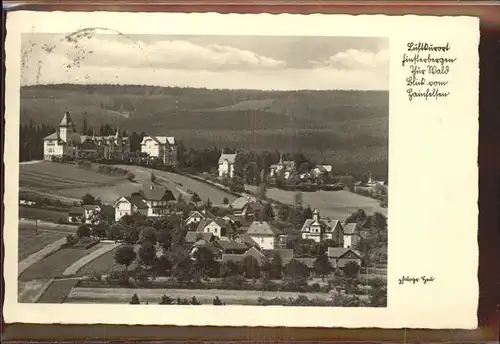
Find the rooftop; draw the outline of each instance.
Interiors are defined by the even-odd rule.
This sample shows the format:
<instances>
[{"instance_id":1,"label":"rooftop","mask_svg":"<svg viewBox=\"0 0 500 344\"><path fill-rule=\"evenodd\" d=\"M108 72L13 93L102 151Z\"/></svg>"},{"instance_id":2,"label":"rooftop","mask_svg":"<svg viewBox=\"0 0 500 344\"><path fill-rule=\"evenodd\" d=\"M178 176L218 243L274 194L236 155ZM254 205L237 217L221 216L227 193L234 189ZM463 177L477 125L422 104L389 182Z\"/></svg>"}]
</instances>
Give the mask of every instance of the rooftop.
<instances>
[{"instance_id":1,"label":"rooftop","mask_svg":"<svg viewBox=\"0 0 500 344\"><path fill-rule=\"evenodd\" d=\"M282 233L276 228L265 221L259 222L261 221L253 221L247 231L247 234L252 235L263 235L272 236L277 235Z\"/></svg>"},{"instance_id":2,"label":"rooftop","mask_svg":"<svg viewBox=\"0 0 500 344\"><path fill-rule=\"evenodd\" d=\"M229 163L234 164L236 157L237 154L235 153L232 154L222 153L219 159L219 164L223 163L226 159Z\"/></svg>"}]
</instances>

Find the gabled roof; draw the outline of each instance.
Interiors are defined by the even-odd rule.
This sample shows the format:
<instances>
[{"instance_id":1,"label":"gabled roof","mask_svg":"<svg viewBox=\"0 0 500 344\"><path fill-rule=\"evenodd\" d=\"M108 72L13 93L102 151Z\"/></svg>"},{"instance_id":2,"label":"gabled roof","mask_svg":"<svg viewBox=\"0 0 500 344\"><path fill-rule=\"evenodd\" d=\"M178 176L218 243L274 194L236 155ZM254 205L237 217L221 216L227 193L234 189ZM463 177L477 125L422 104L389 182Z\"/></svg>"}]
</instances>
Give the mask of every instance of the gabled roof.
<instances>
[{"instance_id":1,"label":"gabled roof","mask_svg":"<svg viewBox=\"0 0 500 344\"><path fill-rule=\"evenodd\" d=\"M199 223L197 227L196 232L203 232L205 227L212 221L205 220L207 219L202 219Z\"/></svg>"},{"instance_id":2,"label":"gabled roof","mask_svg":"<svg viewBox=\"0 0 500 344\"><path fill-rule=\"evenodd\" d=\"M214 214L207 210L206 211L192 210L186 219L186 221L191 218L197 216L201 217L203 219L212 219L216 217Z\"/></svg>"},{"instance_id":3,"label":"gabled roof","mask_svg":"<svg viewBox=\"0 0 500 344\"><path fill-rule=\"evenodd\" d=\"M310 269L314 268L314 264L316 260L316 258L296 258L294 259L305 265Z\"/></svg>"},{"instance_id":4,"label":"gabled roof","mask_svg":"<svg viewBox=\"0 0 500 344\"><path fill-rule=\"evenodd\" d=\"M133 196L125 197L121 197L113 203L115 208L119 202L127 202L133 205L139 209L147 209L148 207L146 203L142 200L140 196L138 198L137 196L139 195L131 195Z\"/></svg>"},{"instance_id":5,"label":"gabled roof","mask_svg":"<svg viewBox=\"0 0 500 344\"><path fill-rule=\"evenodd\" d=\"M333 231L337 226L341 226L341 224L340 220L334 220L336 219L332 220L325 221L327 228L326 230L329 232Z\"/></svg>"},{"instance_id":6,"label":"gabled roof","mask_svg":"<svg viewBox=\"0 0 500 344\"><path fill-rule=\"evenodd\" d=\"M73 207L68 210L68 214L83 214L84 212L84 208L82 207Z\"/></svg>"},{"instance_id":7,"label":"gabled roof","mask_svg":"<svg viewBox=\"0 0 500 344\"><path fill-rule=\"evenodd\" d=\"M222 254L222 256L221 261L224 263L232 262L237 263L241 262L244 260L245 256L244 254Z\"/></svg>"},{"instance_id":8,"label":"gabled roof","mask_svg":"<svg viewBox=\"0 0 500 344\"><path fill-rule=\"evenodd\" d=\"M102 208L98 205L85 205L82 207L86 210L99 210Z\"/></svg>"},{"instance_id":9,"label":"gabled roof","mask_svg":"<svg viewBox=\"0 0 500 344\"><path fill-rule=\"evenodd\" d=\"M216 245L221 247L224 251L231 250L237 250L246 251L248 248L245 244L239 243L235 241L231 241L219 240L216 243Z\"/></svg>"},{"instance_id":10,"label":"gabled roof","mask_svg":"<svg viewBox=\"0 0 500 344\"><path fill-rule=\"evenodd\" d=\"M350 248L336 247L329 247L327 253L328 257L330 258L339 259L348 252L350 251L354 253L361 258L361 254L357 251L354 250Z\"/></svg>"},{"instance_id":11,"label":"gabled roof","mask_svg":"<svg viewBox=\"0 0 500 344\"><path fill-rule=\"evenodd\" d=\"M251 238L250 235L246 234L239 234L237 237L241 242L250 247L257 246L259 246L258 243Z\"/></svg>"},{"instance_id":12,"label":"gabled roof","mask_svg":"<svg viewBox=\"0 0 500 344\"><path fill-rule=\"evenodd\" d=\"M146 143L146 141L150 140L154 140L156 142L161 145L167 145L165 144L174 145L175 143L175 139L174 137L160 136L145 136L142 141L141 144L142 145Z\"/></svg>"},{"instance_id":13,"label":"gabled roof","mask_svg":"<svg viewBox=\"0 0 500 344\"><path fill-rule=\"evenodd\" d=\"M233 201L233 202L231 205L232 208L236 210L238 210L242 209L246 206L251 202L255 202L256 200L256 198L254 197L250 197L242 196Z\"/></svg>"},{"instance_id":14,"label":"gabled roof","mask_svg":"<svg viewBox=\"0 0 500 344\"><path fill-rule=\"evenodd\" d=\"M266 258L266 256L260 251L254 247L249 248L244 254L246 256L252 256L258 260L259 262L263 262Z\"/></svg>"},{"instance_id":15,"label":"gabled roof","mask_svg":"<svg viewBox=\"0 0 500 344\"><path fill-rule=\"evenodd\" d=\"M272 236L277 235L282 233L276 228L265 221L259 222L261 221L253 221L249 228L248 229L247 234L252 235L257 235Z\"/></svg>"},{"instance_id":16,"label":"gabled roof","mask_svg":"<svg viewBox=\"0 0 500 344\"><path fill-rule=\"evenodd\" d=\"M226 159L230 164L234 164L236 157L237 153L231 154L222 153L219 159L219 162L217 163L222 164Z\"/></svg>"},{"instance_id":17,"label":"gabled roof","mask_svg":"<svg viewBox=\"0 0 500 344\"><path fill-rule=\"evenodd\" d=\"M344 234L345 235L352 235L357 233L358 225L357 223L348 223L343 226Z\"/></svg>"},{"instance_id":18,"label":"gabled roof","mask_svg":"<svg viewBox=\"0 0 500 344\"><path fill-rule=\"evenodd\" d=\"M72 126L74 125L70 115L69 112L65 112L61 121L59 125L60 126Z\"/></svg>"},{"instance_id":19,"label":"gabled roof","mask_svg":"<svg viewBox=\"0 0 500 344\"><path fill-rule=\"evenodd\" d=\"M140 191L141 194L145 200L151 201L170 200L175 199L172 192L166 188L165 187L153 184L146 184Z\"/></svg>"},{"instance_id":20,"label":"gabled roof","mask_svg":"<svg viewBox=\"0 0 500 344\"><path fill-rule=\"evenodd\" d=\"M207 242L210 242L213 236L213 233L199 232L188 231L186 234L184 241L186 243L194 243L198 241L199 240L203 240Z\"/></svg>"},{"instance_id":21,"label":"gabled roof","mask_svg":"<svg viewBox=\"0 0 500 344\"><path fill-rule=\"evenodd\" d=\"M44 136L44 140L58 140L60 139L59 134L58 132L55 132L51 134L45 137Z\"/></svg>"}]
</instances>

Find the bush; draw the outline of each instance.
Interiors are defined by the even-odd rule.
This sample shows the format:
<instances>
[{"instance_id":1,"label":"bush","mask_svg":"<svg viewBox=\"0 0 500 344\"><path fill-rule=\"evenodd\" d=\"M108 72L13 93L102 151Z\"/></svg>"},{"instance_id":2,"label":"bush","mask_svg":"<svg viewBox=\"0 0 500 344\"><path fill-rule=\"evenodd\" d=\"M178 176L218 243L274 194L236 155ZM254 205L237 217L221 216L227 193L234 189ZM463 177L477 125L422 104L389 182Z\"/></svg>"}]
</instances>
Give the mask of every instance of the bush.
<instances>
[{"instance_id":1,"label":"bush","mask_svg":"<svg viewBox=\"0 0 500 344\"><path fill-rule=\"evenodd\" d=\"M76 233L79 238L88 237L90 237L91 232L89 227L86 225L82 225L80 226L79 226Z\"/></svg>"},{"instance_id":2,"label":"bush","mask_svg":"<svg viewBox=\"0 0 500 344\"><path fill-rule=\"evenodd\" d=\"M71 234L68 234L66 237L66 246L73 246L77 244L78 243L78 239L75 235Z\"/></svg>"},{"instance_id":3,"label":"bush","mask_svg":"<svg viewBox=\"0 0 500 344\"><path fill-rule=\"evenodd\" d=\"M135 179L135 174L132 174L134 173L128 171L125 175L126 179L130 181L134 181Z\"/></svg>"}]
</instances>

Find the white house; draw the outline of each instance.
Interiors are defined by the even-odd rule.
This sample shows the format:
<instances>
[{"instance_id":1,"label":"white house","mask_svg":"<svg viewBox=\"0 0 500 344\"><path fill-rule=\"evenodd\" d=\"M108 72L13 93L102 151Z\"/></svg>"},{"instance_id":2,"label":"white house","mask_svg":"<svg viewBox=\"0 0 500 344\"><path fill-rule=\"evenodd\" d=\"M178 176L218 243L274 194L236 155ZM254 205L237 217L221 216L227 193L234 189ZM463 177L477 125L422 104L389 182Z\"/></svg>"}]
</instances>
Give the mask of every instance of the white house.
<instances>
[{"instance_id":1,"label":"white house","mask_svg":"<svg viewBox=\"0 0 500 344\"><path fill-rule=\"evenodd\" d=\"M357 247L358 244L361 238L358 227L358 223L348 223L343 226L343 234L344 248L352 248Z\"/></svg>"},{"instance_id":2,"label":"white house","mask_svg":"<svg viewBox=\"0 0 500 344\"><path fill-rule=\"evenodd\" d=\"M270 166L270 176L273 177L280 175L282 173L285 179L289 179L291 173L295 171L295 163L292 159L292 161L284 161L281 153L279 163Z\"/></svg>"},{"instance_id":3,"label":"white house","mask_svg":"<svg viewBox=\"0 0 500 344\"><path fill-rule=\"evenodd\" d=\"M99 223L99 215L101 211L101 207L98 205L86 205L79 207L73 207L68 210L68 221L73 223L78 222L95 225Z\"/></svg>"},{"instance_id":4,"label":"white house","mask_svg":"<svg viewBox=\"0 0 500 344\"><path fill-rule=\"evenodd\" d=\"M205 218L204 222L207 223L203 226L199 226L197 230L206 233L210 233L222 240L229 241L232 237L234 233L233 227L230 221L219 218L215 218L217 219L207 220Z\"/></svg>"},{"instance_id":5,"label":"white house","mask_svg":"<svg viewBox=\"0 0 500 344\"><path fill-rule=\"evenodd\" d=\"M138 192L134 193L129 197L122 197L114 203L115 213L115 220L117 221L125 215L129 215L133 212L138 212L143 214L148 217L160 217L167 214L168 202L176 199L171 191L164 187L152 184L147 184Z\"/></svg>"},{"instance_id":6,"label":"white house","mask_svg":"<svg viewBox=\"0 0 500 344\"><path fill-rule=\"evenodd\" d=\"M343 246L343 229L341 224L339 220L322 219L319 212L316 208L313 212L313 219L306 219L301 229L301 235L302 239L311 239L317 242L320 242L327 239L334 240L339 246Z\"/></svg>"},{"instance_id":7,"label":"white house","mask_svg":"<svg viewBox=\"0 0 500 344\"><path fill-rule=\"evenodd\" d=\"M148 207L142 199L138 197L121 197L114 203L115 215L115 221L119 221L122 217L126 215L130 215L133 213L137 212L147 216L148 212Z\"/></svg>"},{"instance_id":8,"label":"white house","mask_svg":"<svg viewBox=\"0 0 500 344\"><path fill-rule=\"evenodd\" d=\"M281 233L279 230L265 221L253 221L247 231L247 233L253 241L257 243L261 249L267 250L271 250L275 248L279 241L279 237Z\"/></svg>"},{"instance_id":9,"label":"white house","mask_svg":"<svg viewBox=\"0 0 500 344\"><path fill-rule=\"evenodd\" d=\"M177 166L177 145L174 137L160 136L145 136L141 143L141 152L147 154L151 157L153 157L161 159L165 165Z\"/></svg>"},{"instance_id":10,"label":"white house","mask_svg":"<svg viewBox=\"0 0 500 344\"><path fill-rule=\"evenodd\" d=\"M330 165L316 165L314 169L311 171L315 176L319 176L326 173L331 173L332 171L332 166Z\"/></svg>"},{"instance_id":11,"label":"white house","mask_svg":"<svg viewBox=\"0 0 500 344\"><path fill-rule=\"evenodd\" d=\"M198 224L204 219L214 219L216 216L210 212L206 210L194 210L189 213L189 214L185 221L185 225L187 226L191 225Z\"/></svg>"},{"instance_id":12,"label":"white house","mask_svg":"<svg viewBox=\"0 0 500 344\"><path fill-rule=\"evenodd\" d=\"M57 131L47 136L43 139L44 143L44 160L51 160L53 156L56 157L61 157L72 153L76 151L79 144L81 144L81 136L75 132L75 126L70 116L69 112L65 112L59 126Z\"/></svg>"},{"instance_id":13,"label":"white house","mask_svg":"<svg viewBox=\"0 0 500 344\"><path fill-rule=\"evenodd\" d=\"M237 154L236 153L232 154L228 154L222 153L219 159L218 166L218 171L219 177L226 177L233 178L234 172L234 165L236 158Z\"/></svg>"}]
</instances>

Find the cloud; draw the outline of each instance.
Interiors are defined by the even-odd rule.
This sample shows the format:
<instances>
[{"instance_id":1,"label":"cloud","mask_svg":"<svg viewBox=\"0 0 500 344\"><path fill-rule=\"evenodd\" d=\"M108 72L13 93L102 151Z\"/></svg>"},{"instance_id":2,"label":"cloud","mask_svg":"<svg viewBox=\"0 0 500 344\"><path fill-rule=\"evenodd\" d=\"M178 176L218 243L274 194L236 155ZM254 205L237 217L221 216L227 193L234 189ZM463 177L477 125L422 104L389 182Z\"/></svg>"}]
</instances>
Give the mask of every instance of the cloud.
<instances>
[{"instance_id":1,"label":"cloud","mask_svg":"<svg viewBox=\"0 0 500 344\"><path fill-rule=\"evenodd\" d=\"M55 43L55 49L48 54L45 50L45 55L56 54L62 59L84 62L86 66L147 68L216 70L221 69L229 70L240 69L266 69L281 68L286 66L286 62L269 57L259 55L253 52L232 47L214 44L208 45L201 45L182 40L165 40L147 43L121 37L117 39L108 39L101 36L81 37L75 42L62 41Z\"/></svg>"},{"instance_id":2,"label":"cloud","mask_svg":"<svg viewBox=\"0 0 500 344\"><path fill-rule=\"evenodd\" d=\"M374 52L352 49L351 49L334 54L324 61L310 61L313 65L328 66L340 69L353 70L362 70L388 68L389 58L388 50L382 50L378 52Z\"/></svg>"}]
</instances>

